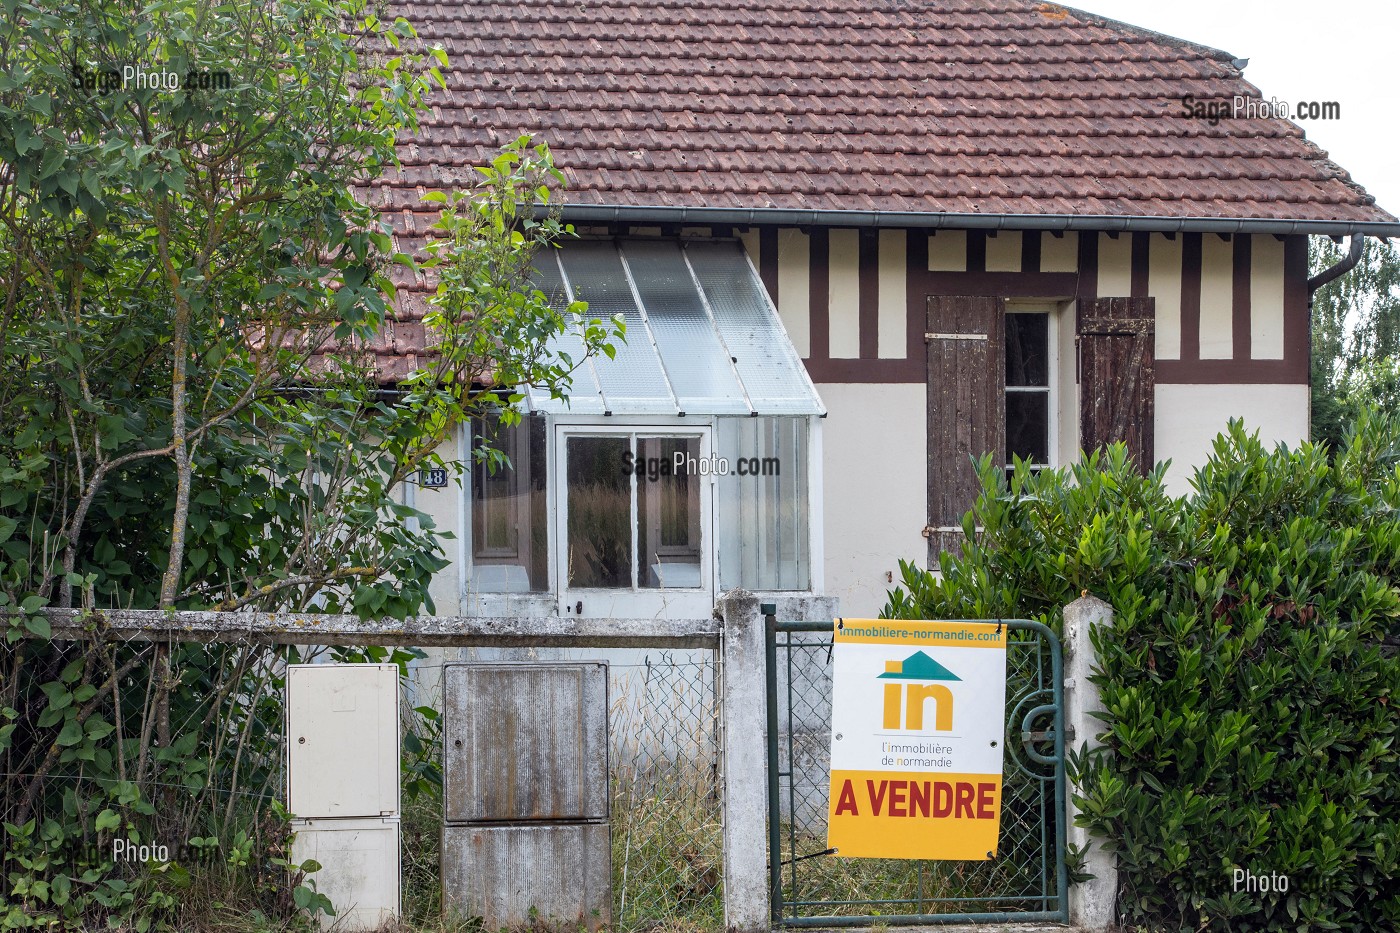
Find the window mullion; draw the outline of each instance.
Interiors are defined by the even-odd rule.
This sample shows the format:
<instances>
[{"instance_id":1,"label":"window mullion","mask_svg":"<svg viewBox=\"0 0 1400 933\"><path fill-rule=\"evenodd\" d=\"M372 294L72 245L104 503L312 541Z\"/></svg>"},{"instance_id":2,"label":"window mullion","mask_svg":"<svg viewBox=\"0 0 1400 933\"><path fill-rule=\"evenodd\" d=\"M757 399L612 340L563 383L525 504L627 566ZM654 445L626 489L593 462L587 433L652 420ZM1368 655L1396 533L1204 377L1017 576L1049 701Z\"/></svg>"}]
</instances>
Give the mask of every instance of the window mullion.
<instances>
[{"instance_id":1,"label":"window mullion","mask_svg":"<svg viewBox=\"0 0 1400 933\"><path fill-rule=\"evenodd\" d=\"M641 558L640 550L642 543L639 538L638 476L635 469L630 474L630 500L631 588L634 593L639 589L639 565ZM637 435L633 433L628 435L630 448L633 456L633 462L636 463L638 454Z\"/></svg>"}]
</instances>

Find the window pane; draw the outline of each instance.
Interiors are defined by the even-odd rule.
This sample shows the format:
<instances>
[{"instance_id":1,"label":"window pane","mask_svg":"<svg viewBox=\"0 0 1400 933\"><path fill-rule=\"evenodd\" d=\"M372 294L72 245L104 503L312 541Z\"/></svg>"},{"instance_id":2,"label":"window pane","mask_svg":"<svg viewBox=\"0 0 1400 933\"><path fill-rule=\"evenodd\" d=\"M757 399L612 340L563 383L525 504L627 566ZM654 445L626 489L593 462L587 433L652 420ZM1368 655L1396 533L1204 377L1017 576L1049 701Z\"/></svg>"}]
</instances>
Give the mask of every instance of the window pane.
<instances>
[{"instance_id":1,"label":"window pane","mask_svg":"<svg viewBox=\"0 0 1400 933\"><path fill-rule=\"evenodd\" d=\"M566 450L567 542L567 573L569 586L589 588L628 588L632 587L631 478L626 459L632 446L629 437L568 437Z\"/></svg>"},{"instance_id":2,"label":"window pane","mask_svg":"<svg viewBox=\"0 0 1400 933\"><path fill-rule=\"evenodd\" d=\"M474 444L484 443L505 455L509 462L492 472L486 463L474 462L471 473L472 515L472 561L473 589L477 592L540 592L548 589L545 426L543 418L527 417L519 424L503 428L494 420L474 420L472 427Z\"/></svg>"},{"instance_id":3,"label":"window pane","mask_svg":"<svg viewBox=\"0 0 1400 933\"><path fill-rule=\"evenodd\" d=\"M1036 463L1048 463L1048 415L1049 401L1048 392L1007 392L1006 397L1006 434L1008 461L1015 455Z\"/></svg>"},{"instance_id":4,"label":"window pane","mask_svg":"<svg viewBox=\"0 0 1400 933\"><path fill-rule=\"evenodd\" d=\"M1006 315L1006 386L1048 386L1048 315L1041 313L1011 313Z\"/></svg>"},{"instance_id":5,"label":"window pane","mask_svg":"<svg viewBox=\"0 0 1400 933\"><path fill-rule=\"evenodd\" d=\"M729 473L720 475L717 487L719 539L719 588L725 590L742 587L752 590L806 590L810 588L810 568L807 472L808 418L720 418L717 425L716 454L728 461Z\"/></svg>"},{"instance_id":6,"label":"window pane","mask_svg":"<svg viewBox=\"0 0 1400 933\"><path fill-rule=\"evenodd\" d=\"M637 442L638 549L639 585L643 588L697 588L701 586L701 548L700 485L703 479L698 473L700 443L698 438L656 437L638 437Z\"/></svg>"}]
</instances>

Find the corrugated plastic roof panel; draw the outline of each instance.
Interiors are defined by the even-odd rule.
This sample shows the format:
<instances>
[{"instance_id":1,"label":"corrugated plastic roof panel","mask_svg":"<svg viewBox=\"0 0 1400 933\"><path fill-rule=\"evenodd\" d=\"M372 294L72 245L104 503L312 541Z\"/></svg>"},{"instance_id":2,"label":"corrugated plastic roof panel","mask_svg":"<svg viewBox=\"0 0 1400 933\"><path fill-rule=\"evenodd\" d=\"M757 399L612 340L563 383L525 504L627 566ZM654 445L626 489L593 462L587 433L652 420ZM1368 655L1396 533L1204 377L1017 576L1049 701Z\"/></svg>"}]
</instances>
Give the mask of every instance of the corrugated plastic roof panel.
<instances>
[{"instance_id":1,"label":"corrugated plastic roof panel","mask_svg":"<svg viewBox=\"0 0 1400 933\"><path fill-rule=\"evenodd\" d=\"M622 315L627 326L625 342L618 342L615 356L596 355L576 373L574 395L565 403L535 389L529 396L535 410L589 412L605 411L614 415L821 415L825 410L760 281L742 248L735 241L628 241L575 242L536 259L537 282L559 288L559 301L586 300L590 319ZM556 340L556 347L576 358L582 343L575 333ZM590 395L586 375L596 374L598 393ZM562 282L550 268L557 258L565 273Z\"/></svg>"}]
</instances>

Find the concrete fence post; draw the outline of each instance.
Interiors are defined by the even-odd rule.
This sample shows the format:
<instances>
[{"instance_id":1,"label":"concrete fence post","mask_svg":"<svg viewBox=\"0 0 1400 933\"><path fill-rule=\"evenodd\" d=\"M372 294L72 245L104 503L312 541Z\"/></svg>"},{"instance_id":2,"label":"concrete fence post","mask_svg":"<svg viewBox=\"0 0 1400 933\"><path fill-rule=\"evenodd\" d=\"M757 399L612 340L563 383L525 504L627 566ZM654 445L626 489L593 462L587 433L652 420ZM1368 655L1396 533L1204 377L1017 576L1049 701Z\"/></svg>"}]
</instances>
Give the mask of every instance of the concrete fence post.
<instances>
[{"instance_id":1,"label":"concrete fence post","mask_svg":"<svg viewBox=\"0 0 1400 933\"><path fill-rule=\"evenodd\" d=\"M720 707L723 762L723 874L725 923L728 933L752 933L769 929L770 913L767 855L767 733L764 623L756 596L744 590L734 590L721 597L718 610L723 621Z\"/></svg>"},{"instance_id":2,"label":"concrete fence post","mask_svg":"<svg viewBox=\"0 0 1400 933\"><path fill-rule=\"evenodd\" d=\"M1097 626L1111 624L1113 611L1110 605L1094 597L1086 595L1064 607L1065 699L1065 725L1071 732L1065 748L1086 745L1089 749L1098 748L1102 722L1091 714L1102 710L1098 686L1089 680L1096 657L1089 632ZM1116 857L1096 841L1088 853L1084 869L1095 877L1091 880L1070 886L1068 901L1071 927L1087 930L1104 930L1115 922L1117 882ZM1089 831L1074 824L1080 809L1074 804L1072 786L1066 796L1068 841L1079 848L1089 847Z\"/></svg>"}]
</instances>

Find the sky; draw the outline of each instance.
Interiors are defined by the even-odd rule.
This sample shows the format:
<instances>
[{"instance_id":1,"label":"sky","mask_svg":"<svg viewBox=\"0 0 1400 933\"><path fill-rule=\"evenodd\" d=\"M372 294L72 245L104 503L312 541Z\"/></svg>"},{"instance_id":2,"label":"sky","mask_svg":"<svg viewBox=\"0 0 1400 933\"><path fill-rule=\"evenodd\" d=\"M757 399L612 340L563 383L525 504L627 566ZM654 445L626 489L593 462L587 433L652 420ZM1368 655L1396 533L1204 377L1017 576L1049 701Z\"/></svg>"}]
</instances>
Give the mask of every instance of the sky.
<instances>
[{"instance_id":1,"label":"sky","mask_svg":"<svg viewBox=\"0 0 1400 933\"><path fill-rule=\"evenodd\" d=\"M1250 61L1243 74L1266 101L1272 97L1294 104L1299 101L1336 101L1340 106L1340 120L1294 120L1390 213L1400 216L1400 113L1396 112L1395 70L1400 61L1394 39L1400 32L1400 3L1393 0L1334 0L1330 2L1277 0L1066 0L1066 5L1223 50Z\"/></svg>"}]
</instances>

